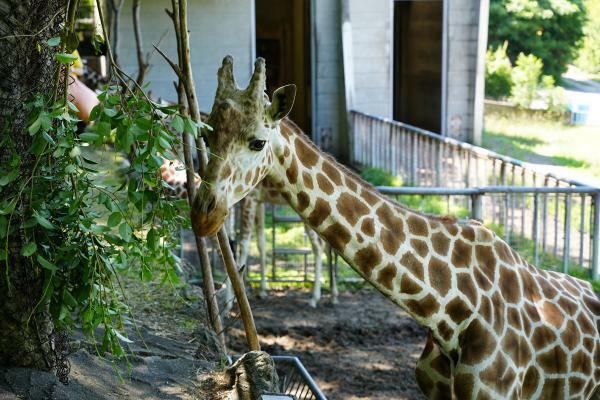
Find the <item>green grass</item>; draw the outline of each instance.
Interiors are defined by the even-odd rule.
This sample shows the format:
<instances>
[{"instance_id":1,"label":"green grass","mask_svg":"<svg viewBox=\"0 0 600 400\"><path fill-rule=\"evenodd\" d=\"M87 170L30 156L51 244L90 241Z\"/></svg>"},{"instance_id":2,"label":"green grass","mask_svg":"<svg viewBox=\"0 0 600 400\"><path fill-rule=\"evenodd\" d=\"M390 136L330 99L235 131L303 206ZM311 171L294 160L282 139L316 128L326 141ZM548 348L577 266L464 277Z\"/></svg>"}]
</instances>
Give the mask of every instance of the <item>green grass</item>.
<instances>
[{"instance_id":1,"label":"green grass","mask_svg":"<svg viewBox=\"0 0 600 400\"><path fill-rule=\"evenodd\" d=\"M501 115L493 113L486 113L485 120L485 130L483 134L483 147L508 156L533 163L563 167L570 176L586 178L593 181L600 182L600 158L598 154L600 147L600 133L597 127L585 126L574 126L566 125L559 121L537 118L527 118L517 115Z\"/></svg>"}]
</instances>

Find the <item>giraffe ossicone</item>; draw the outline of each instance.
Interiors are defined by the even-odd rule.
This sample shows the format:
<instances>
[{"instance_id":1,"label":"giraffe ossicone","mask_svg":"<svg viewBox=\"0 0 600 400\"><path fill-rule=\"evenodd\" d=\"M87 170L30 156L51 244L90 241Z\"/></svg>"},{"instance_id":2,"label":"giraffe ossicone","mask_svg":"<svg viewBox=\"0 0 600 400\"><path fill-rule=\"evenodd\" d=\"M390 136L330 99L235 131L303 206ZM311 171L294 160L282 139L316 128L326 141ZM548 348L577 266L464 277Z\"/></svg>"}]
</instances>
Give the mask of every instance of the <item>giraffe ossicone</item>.
<instances>
[{"instance_id":1,"label":"giraffe ossicone","mask_svg":"<svg viewBox=\"0 0 600 400\"><path fill-rule=\"evenodd\" d=\"M347 261L365 280L430 330L429 340L416 368L417 382L428 399L588 399L595 395L600 382L600 302L588 283L560 273L541 270L529 264L483 224L421 214L395 203L321 151L293 125L279 122L292 108L294 90L285 87L274 92L272 104L264 94L265 60L258 60L248 89L238 90L233 80L232 59L227 56L219 72L219 84L209 123L215 130L206 137L212 154L204 179L212 184L201 186L193 205L193 227L198 235L211 235L220 227L228 209L265 178L274 185L303 219Z\"/></svg>"}]
</instances>

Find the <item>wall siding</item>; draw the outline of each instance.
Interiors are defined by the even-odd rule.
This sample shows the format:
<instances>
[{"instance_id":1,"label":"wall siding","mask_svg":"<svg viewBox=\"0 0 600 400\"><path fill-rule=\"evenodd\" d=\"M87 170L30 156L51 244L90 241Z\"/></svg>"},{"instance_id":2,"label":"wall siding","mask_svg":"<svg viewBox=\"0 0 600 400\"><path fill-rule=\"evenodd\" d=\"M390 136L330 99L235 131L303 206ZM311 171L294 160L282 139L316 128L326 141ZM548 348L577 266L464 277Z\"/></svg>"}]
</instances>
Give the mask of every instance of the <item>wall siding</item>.
<instances>
[{"instance_id":1,"label":"wall siding","mask_svg":"<svg viewBox=\"0 0 600 400\"><path fill-rule=\"evenodd\" d=\"M391 61L393 22L393 9L391 0L350 0L350 21L352 25L355 93L355 108L361 111L389 118L392 117L393 86L391 70L392 66Z\"/></svg>"},{"instance_id":2,"label":"wall siding","mask_svg":"<svg viewBox=\"0 0 600 400\"><path fill-rule=\"evenodd\" d=\"M449 5L448 20L448 27L447 94L446 133L449 137L471 142L473 137L475 84L477 64L479 11L479 0L452 0Z\"/></svg>"},{"instance_id":3,"label":"wall siding","mask_svg":"<svg viewBox=\"0 0 600 400\"><path fill-rule=\"evenodd\" d=\"M188 2L188 22L190 34L191 56L193 72L201 110L210 111L214 98L217 82L216 74L224 56L230 53L234 58L234 66L236 79L239 86L245 86L249 79L253 65L254 34L253 27L252 0L196 0ZM159 47L176 61L176 47L172 24L164 9L171 8L171 0L144 0L142 4L140 15L145 52L152 51L152 44L158 42L165 32L167 32ZM137 63L132 23L131 0L126 0L121 13L119 61L126 71L135 75L137 71ZM156 53L151 60L152 67L147 77L152 93L169 101L176 101L176 93L172 83L177 79L170 66Z\"/></svg>"},{"instance_id":4,"label":"wall siding","mask_svg":"<svg viewBox=\"0 0 600 400\"><path fill-rule=\"evenodd\" d=\"M341 46L341 9L339 0L313 0L314 29L315 35L314 41L315 51L315 70L316 76L313 80L313 86L315 103L314 112L314 130L312 136L315 142L321 147L343 160L348 153L348 134L345 129L344 102L344 93Z\"/></svg>"}]
</instances>

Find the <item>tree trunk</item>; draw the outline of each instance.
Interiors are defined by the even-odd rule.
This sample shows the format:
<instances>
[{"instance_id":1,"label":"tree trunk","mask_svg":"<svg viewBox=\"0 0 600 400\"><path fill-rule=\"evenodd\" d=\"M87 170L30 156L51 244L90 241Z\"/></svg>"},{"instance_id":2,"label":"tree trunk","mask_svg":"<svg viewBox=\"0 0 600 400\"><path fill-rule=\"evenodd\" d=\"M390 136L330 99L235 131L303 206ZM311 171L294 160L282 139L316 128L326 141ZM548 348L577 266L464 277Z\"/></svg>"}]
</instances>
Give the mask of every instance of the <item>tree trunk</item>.
<instances>
[{"instance_id":1,"label":"tree trunk","mask_svg":"<svg viewBox=\"0 0 600 400\"><path fill-rule=\"evenodd\" d=\"M56 47L52 48L45 43L49 38L57 36L60 24L64 22L67 0L0 0L0 89L0 141L7 135L11 136L22 159L22 173L26 175L28 169L32 170L35 159L27 151L31 144L32 137L28 135L25 104L35 93L52 93L55 67L54 54ZM21 229L22 221L12 221L12 226L18 228L9 236L7 261L0 261L0 365L29 367L46 370L54 368L53 339L53 325L47 308L42 305L33 312L42 296L43 274L38 267L32 265L29 259L20 255L24 237ZM0 146L0 168L5 166L9 156L6 146ZM2 238L0 248L4 249L5 242ZM24 205L17 203L17 208Z\"/></svg>"}]
</instances>

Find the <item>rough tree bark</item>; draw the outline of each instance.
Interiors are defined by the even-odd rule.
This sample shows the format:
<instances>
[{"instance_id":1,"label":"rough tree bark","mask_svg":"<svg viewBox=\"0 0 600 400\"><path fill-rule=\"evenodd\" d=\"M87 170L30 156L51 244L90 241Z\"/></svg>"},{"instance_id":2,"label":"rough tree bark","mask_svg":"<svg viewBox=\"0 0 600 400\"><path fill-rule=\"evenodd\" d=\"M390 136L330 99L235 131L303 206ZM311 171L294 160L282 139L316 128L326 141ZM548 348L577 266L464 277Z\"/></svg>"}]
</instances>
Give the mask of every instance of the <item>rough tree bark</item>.
<instances>
[{"instance_id":1,"label":"rough tree bark","mask_svg":"<svg viewBox=\"0 0 600 400\"><path fill-rule=\"evenodd\" d=\"M50 93L54 82L53 75L56 68L53 49L43 44L46 40L58 34L60 24L64 21L68 0L0 0L0 85L0 141L6 134L11 136L23 161L21 170L25 172L34 165L34 157L26 153L33 138L27 133L25 104L35 93ZM24 240L22 232L18 230L12 234L8 247L8 262L0 260L0 365L20 366L48 370L54 367L52 344L53 324L46 308L41 306L36 313L31 314L42 294L43 276L20 252ZM5 146L0 146L0 169L9 156ZM23 203L16 206L23 207Z\"/></svg>"}]
</instances>

